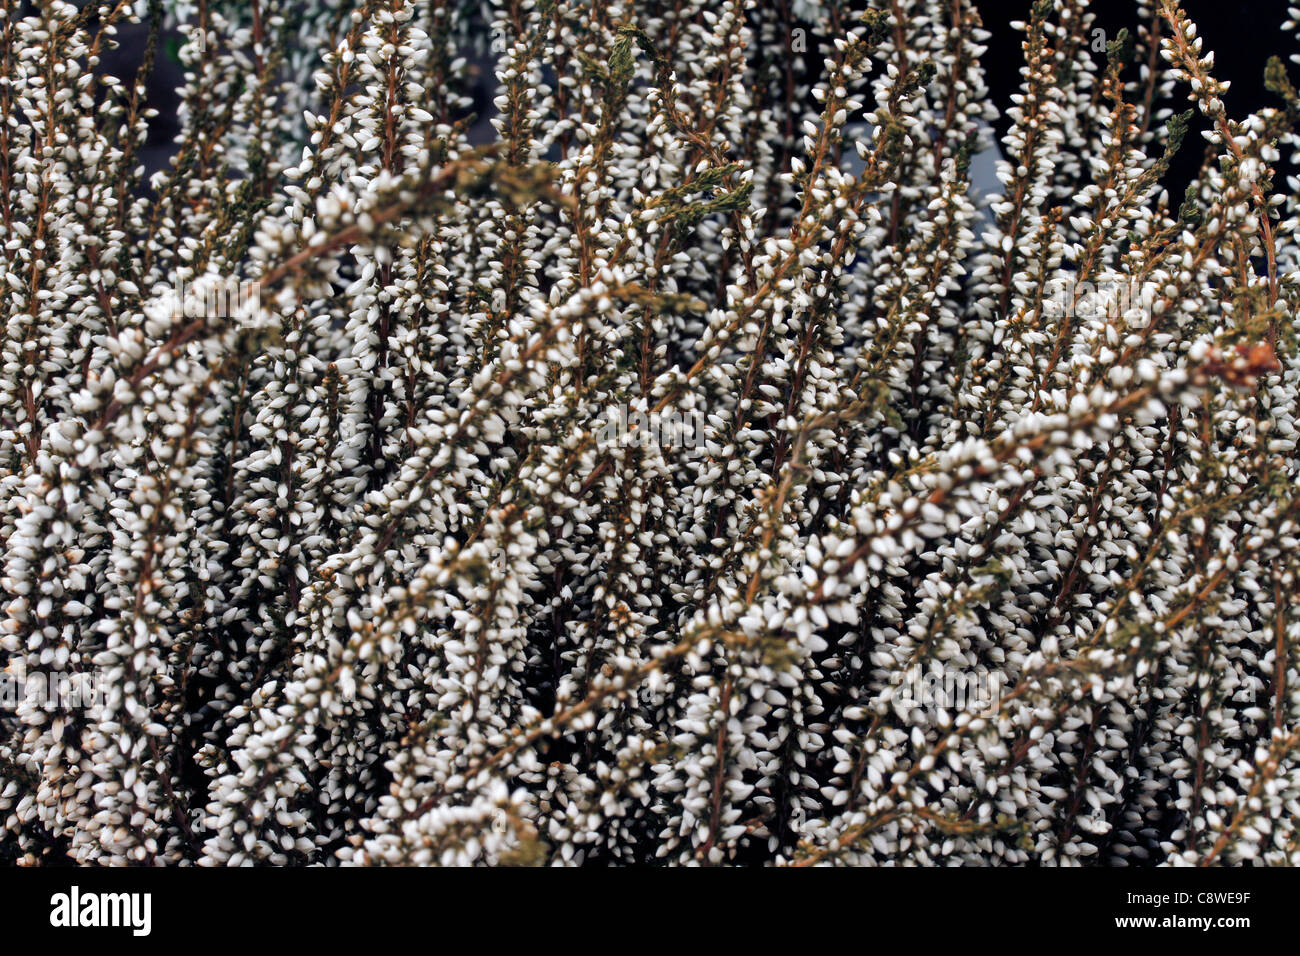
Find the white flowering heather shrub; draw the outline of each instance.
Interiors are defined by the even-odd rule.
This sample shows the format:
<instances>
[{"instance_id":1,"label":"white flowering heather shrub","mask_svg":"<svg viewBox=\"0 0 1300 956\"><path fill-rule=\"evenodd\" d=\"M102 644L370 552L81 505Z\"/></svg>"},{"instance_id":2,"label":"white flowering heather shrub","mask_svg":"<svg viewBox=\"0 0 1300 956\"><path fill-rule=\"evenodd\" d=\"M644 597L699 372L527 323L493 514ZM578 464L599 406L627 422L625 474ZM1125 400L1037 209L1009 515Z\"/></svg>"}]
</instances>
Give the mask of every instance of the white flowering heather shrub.
<instances>
[{"instance_id":1,"label":"white flowering heather shrub","mask_svg":"<svg viewBox=\"0 0 1300 956\"><path fill-rule=\"evenodd\" d=\"M1300 863L1300 531L1299 182L1277 173L1300 103L1282 62L1267 66L1277 106L1240 119L1226 115L1210 47L1172 0L1137 0L1146 26L1097 50L1087 0L1026 2L1020 93L994 104L982 79L983 28L969 0L794 3L753 0L345 0L183 4L4 0L0 29L0 522L6 675L26 677L0 711L0 861L24 864L1153 864ZM137 158L150 120L144 85L164 28L183 16L181 130L172 167L147 178ZM140 74L115 79L98 67L118 28L134 21L150 36ZM1185 196L1162 184L1172 155L1200 123L1206 159ZM496 70L491 136L472 125L474 84ZM998 147L996 193L972 189L972 157ZM1004 110L1011 129L996 145L990 123Z\"/></svg>"}]
</instances>

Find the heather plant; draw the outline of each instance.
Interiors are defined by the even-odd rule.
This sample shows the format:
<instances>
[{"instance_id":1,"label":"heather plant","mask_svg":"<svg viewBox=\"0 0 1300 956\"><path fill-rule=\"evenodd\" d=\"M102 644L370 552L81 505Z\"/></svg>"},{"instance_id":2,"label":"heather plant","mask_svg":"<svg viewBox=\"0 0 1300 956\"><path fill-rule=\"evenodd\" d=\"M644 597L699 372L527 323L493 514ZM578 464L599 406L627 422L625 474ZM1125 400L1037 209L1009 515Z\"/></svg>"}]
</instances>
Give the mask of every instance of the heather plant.
<instances>
[{"instance_id":1,"label":"heather plant","mask_svg":"<svg viewBox=\"0 0 1300 956\"><path fill-rule=\"evenodd\" d=\"M0 715L0 860L23 864L1157 864L1300 863L1300 672L1298 666L1300 183L1278 172L1300 104L1283 62L1266 68L1277 105L1237 120L1226 113L1211 49L1173 0L1136 0L1143 26L1098 50L1087 0L1026 2L1020 93L995 104L983 81L981 20L969 0L762 2L755 0L261 0L182 3L0 1L0 524L6 673L95 687L94 695L12 693ZM185 83L172 165L148 178L137 156L152 120L144 86L166 30L179 23ZM141 71L113 78L99 64L126 23L148 27ZM1171 197L1165 175L1178 149L1205 149L1192 186ZM485 63L495 87L489 142L474 133L473 92ZM997 149L996 189L974 187L973 157Z\"/></svg>"}]
</instances>

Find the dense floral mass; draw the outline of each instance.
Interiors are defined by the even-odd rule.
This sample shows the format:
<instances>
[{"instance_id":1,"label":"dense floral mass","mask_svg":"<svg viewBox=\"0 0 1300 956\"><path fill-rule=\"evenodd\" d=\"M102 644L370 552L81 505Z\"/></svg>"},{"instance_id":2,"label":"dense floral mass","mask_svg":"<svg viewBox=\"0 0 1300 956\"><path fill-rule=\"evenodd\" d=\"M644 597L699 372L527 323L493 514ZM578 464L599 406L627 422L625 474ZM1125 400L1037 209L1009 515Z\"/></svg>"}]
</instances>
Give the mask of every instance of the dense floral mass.
<instances>
[{"instance_id":1,"label":"dense floral mass","mask_svg":"<svg viewBox=\"0 0 1300 956\"><path fill-rule=\"evenodd\" d=\"M1172 0L1134 0L1143 26L1098 45L1086 0L1025 0L1021 92L995 104L983 80L984 29L969 0L674 0L381 0L4 3L0 26L0 520L5 694L0 716L0 861L13 864L1151 864L1300 863L1300 506L1297 443L1300 183L1276 173L1300 106L1284 62L1267 64L1276 106L1241 119L1226 115L1211 49ZM143 90L174 34L185 78L174 161L149 177L138 157L152 118ZM100 60L128 25L149 37L140 72L114 78ZM1171 198L1164 179L1178 148L1206 151L1198 177ZM490 134L474 123L473 90L495 73ZM995 189L972 186L972 161L997 149Z\"/></svg>"}]
</instances>

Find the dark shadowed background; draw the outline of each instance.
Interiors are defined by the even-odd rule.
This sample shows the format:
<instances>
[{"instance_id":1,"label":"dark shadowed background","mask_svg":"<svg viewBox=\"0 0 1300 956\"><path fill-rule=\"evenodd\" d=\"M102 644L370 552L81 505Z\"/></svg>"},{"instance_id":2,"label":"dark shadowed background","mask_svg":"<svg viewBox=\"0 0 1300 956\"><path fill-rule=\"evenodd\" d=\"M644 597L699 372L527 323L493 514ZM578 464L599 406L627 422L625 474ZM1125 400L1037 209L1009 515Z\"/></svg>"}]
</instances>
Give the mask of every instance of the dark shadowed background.
<instances>
[{"instance_id":1,"label":"dark shadowed background","mask_svg":"<svg viewBox=\"0 0 1300 956\"><path fill-rule=\"evenodd\" d=\"M1266 105L1280 105L1276 97L1265 90L1263 77L1266 60L1272 54L1282 56L1294 81L1300 78L1300 67L1287 59L1300 51L1295 35L1283 32L1288 3L1282 0L1185 0L1181 4L1197 24L1207 49L1216 52L1215 74L1233 85L1224 99L1229 115L1237 119ZM1010 21L1027 17L1028 0L974 0L991 35L984 58L985 76L996 103L1004 106L1020 84L1022 34L1009 28ZM161 44L149 88L150 104L160 112L151 125L149 142L141 157L149 173L164 167L171 156L178 127L176 116L182 74L174 54L180 36L171 33ZM120 29L120 48L105 57L103 68L117 76L130 78L141 58L148 27L139 25ZM1095 0L1090 7L1096 15L1095 28L1104 30L1106 39L1115 39L1122 27L1136 33L1138 11L1133 0ZM1204 140L1199 136L1189 136L1166 181L1172 196L1179 196L1200 165ZM477 142L490 138L491 69L484 63L481 88L474 91L475 106L481 113L470 139ZM1008 120L1003 112L997 123L998 137L1006 132ZM1199 114L1193 121L1196 132L1208 127ZM817 62L810 55L805 61L810 67Z\"/></svg>"}]
</instances>

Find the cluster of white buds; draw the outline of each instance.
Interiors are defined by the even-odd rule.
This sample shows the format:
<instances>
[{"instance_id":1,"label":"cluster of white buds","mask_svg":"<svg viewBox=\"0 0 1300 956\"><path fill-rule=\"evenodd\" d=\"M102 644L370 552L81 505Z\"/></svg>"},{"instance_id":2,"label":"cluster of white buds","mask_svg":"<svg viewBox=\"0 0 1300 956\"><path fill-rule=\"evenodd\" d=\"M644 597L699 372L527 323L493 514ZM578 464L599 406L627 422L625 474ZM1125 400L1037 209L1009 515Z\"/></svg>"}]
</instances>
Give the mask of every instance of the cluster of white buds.
<instances>
[{"instance_id":1,"label":"cluster of white buds","mask_svg":"<svg viewBox=\"0 0 1300 956\"><path fill-rule=\"evenodd\" d=\"M252 0L229 3L0 1L0 665L26 685L96 691L0 699L0 863L175 864L1300 864L1300 181L1277 176L1282 150L1300 152L1300 98L1279 61L1267 68L1277 107L1232 120L1210 51L1173 0L1140 0L1141 28L1097 50L1088 0L1025 0L1020 92L995 104L984 81L985 30L971 0L676 0ZM151 118L145 84L166 29L184 23L180 131L171 167L147 178L138 157ZM1206 128L1207 157L1180 207L1164 188L1171 159L1193 124ZM150 37L139 73L115 79L99 63L126 23ZM972 159L998 151L995 184L972 183ZM480 123L470 111L484 82L492 88Z\"/></svg>"}]
</instances>

